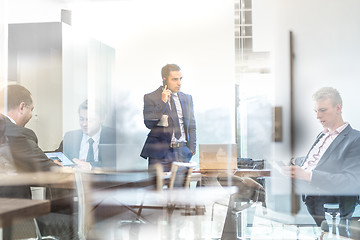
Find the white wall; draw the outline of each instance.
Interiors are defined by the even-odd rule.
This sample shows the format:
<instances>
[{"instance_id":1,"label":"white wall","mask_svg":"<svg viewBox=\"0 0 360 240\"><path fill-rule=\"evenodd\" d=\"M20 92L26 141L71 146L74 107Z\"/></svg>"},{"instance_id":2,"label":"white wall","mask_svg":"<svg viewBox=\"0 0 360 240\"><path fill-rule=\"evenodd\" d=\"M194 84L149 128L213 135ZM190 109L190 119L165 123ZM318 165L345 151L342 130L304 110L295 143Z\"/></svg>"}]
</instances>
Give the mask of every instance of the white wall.
<instances>
[{"instance_id":1,"label":"white wall","mask_svg":"<svg viewBox=\"0 0 360 240\"><path fill-rule=\"evenodd\" d=\"M67 3L63 0L9 0L8 3L8 23L25 23L48 22L61 22L61 9L66 9Z\"/></svg>"},{"instance_id":2,"label":"white wall","mask_svg":"<svg viewBox=\"0 0 360 240\"><path fill-rule=\"evenodd\" d=\"M19 54L19 60L11 66L9 78L15 77L13 80L17 81L29 89L32 93L35 105L34 116L26 126L35 131L39 139L39 146L44 150L53 150L58 147L62 137L61 125L62 117L58 110L55 106L61 105L61 50L59 46L53 47L54 42L48 39L52 40L59 36L55 43L61 42L61 32L53 34L58 29L54 28L47 32L49 38L45 41L42 35L34 36L35 31L41 32L40 28L25 27L23 37L18 41L25 43L29 43L30 49ZM10 24L25 23L38 23L61 22L61 9L66 9L67 3L61 0L54 0L50 1L44 0L33 0L29 1L19 0L13 0L11 1L1 1L0 9L5 12L1 15L5 22ZM47 55L40 51L41 46L49 46ZM0 32L0 39L7 36ZM7 52L3 55L1 52L1 57L7 58ZM40 40L44 40L43 44ZM16 70L16 72L11 71Z\"/></svg>"},{"instance_id":3,"label":"white wall","mask_svg":"<svg viewBox=\"0 0 360 240\"><path fill-rule=\"evenodd\" d=\"M63 134L71 130L80 128L78 119L79 119L78 111L79 105L88 99L88 105L90 110L93 106L95 101L100 103L105 108L111 104L111 83L113 75L113 68L115 53L114 49L102 43L91 38L79 29L62 23L62 63L63 67L62 76L63 100L62 104L63 118ZM104 112L109 112L110 108L107 108ZM101 116L106 119L108 116Z\"/></svg>"},{"instance_id":4,"label":"white wall","mask_svg":"<svg viewBox=\"0 0 360 240\"><path fill-rule=\"evenodd\" d=\"M0 3L0 88L4 86L7 78L7 55L8 49L7 51L8 45L8 40L7 42L8 37L7 30L8 32L7 23L7 10L6 12L8 1L6 0L1 0Z\"/></svg>"},{"instance_id":5,"label":"white wall","mask_svg":"<svg viewBox=\"0 0 360 240\"><path fill-rule=\"evenodd\" d=\"M286 158L290 157L289 112L290 90L289 45L289 31L293 31L295 57L294 61L295 101L295 123L296 127L295 138L295 155L304 155L308 149L317 133L322 129L313 112L313 105L311 96L319 87L330 86L337 88L342 95L344 102L343 117L356 128L360 128L360 115L354 110L359 99L356 90L359 84L357 80L360 63L358 59L360 51L359 41L360 37L360 29L356 26L360 19L357 11L360 7L360 2L356 0L334 1L318 0L314 1L306 0L274 0L270 1L260 0L253 0L254 45L255 51L270 51L275 82L274 105L284 106L284 141L276 146L277 157Z\"/></svg>"}]
</instances>

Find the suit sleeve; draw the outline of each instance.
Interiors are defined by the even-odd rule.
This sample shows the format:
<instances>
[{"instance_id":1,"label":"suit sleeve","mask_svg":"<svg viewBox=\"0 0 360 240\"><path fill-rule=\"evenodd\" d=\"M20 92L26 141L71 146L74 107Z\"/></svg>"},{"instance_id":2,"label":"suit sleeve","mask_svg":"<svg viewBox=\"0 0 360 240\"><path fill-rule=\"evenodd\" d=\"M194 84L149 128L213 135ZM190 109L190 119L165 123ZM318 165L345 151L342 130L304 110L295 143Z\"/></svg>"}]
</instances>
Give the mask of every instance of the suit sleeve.
<instances>
[{"instance_id":1,"label":"suit sleeve","mask_svg":"<svg viewBox=\"0 0 360 240\"><path fill-rule=\"evenodd\" d=\"M192 96L190 96L190 115L189 130L189 134L188 145L189 149L193 152L194 155L196 152L196 124L194 112Z\"/></svg>"},{"instance_id":2,"label":"suit sleeve","mask_svg":"<svg viewBox=\"0 0 360 240\"><path fill-rule=\"evenodd\" d=\"M158 123L162 115L164 114L168 107L168 104L164 103L161 99L161 97L156 98L157 96L153 94L148 94L144 96L144 106L143 113L145 126L149 129L151 129L155 127Z\"/></svg>"},{"instance_id":3,"label":"suit sleeve","mask_svg":"<svg viewBox=\"0 0 360 240\"><path fill-rule=\"evenodd\" d=\"M63 152L63 142L62 140L58 148L58 149L55 150L55 152Z\"/></svg>"},{"instance_id":4,"label":"suit sleeve","mask_svg":"<svg viewBox=\"0 0 360 240\"><path fill-rule=\"evenodd\" d=\"M314 170L313 173L311 183L314 186L329 192L333 194L344 194L349 195L353 194L358 195L360 191L360 139L358 136L356 139L346 146L341 149L341 153L333 152L333 164L330 165L328 169L321 170Z\"/></svg>"},{"instance_id":5,"label":"suit sleeve","mask_svg":"<svg viewBox=\"0 0 360 240\"><path fill-rule=\"evenodd\" d=\"M37 143L37 139L35 134L31 130L27 130L29 131L24 135L14 136L8 137L9 144L14 161L19 171L29 172L44 171L49 171L51 167L58 166L53 161L49 159L39 147Z\"/></svg>"}]
</instances>

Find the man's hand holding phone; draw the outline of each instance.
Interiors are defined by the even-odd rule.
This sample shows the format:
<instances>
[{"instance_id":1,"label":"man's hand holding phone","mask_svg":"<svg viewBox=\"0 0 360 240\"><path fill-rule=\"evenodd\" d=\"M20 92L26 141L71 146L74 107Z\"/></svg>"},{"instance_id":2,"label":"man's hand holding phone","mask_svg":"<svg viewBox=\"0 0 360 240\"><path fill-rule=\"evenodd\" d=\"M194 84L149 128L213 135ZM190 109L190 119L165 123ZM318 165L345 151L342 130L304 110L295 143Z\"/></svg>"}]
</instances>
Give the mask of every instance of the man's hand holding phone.
<instances>
[{"instance_id":1,"label":"man's hand holding phone","mask_svg":"<svg viewBox=\"0 0 360 240\"><path fill-rule=\"evenodd\" d=\"M282 171L284 175L289 177L310 182L312 178L312 173L311 171L307 171L298 166L290 165L292 166L284 166L282 167Z\"/></svg>"},{"instance_id":2,"label":"man's hand holding phone","mask_svg":"<svg viewBox=\"0 0 360 240\"><path fill-rule=\"evenodd\" d=\"M166 101L167 103L172 93L172 91L167 88L169 86L165 85L163 90L162 93L162 101L166 103Z\"/></svg>"}]
</instances>

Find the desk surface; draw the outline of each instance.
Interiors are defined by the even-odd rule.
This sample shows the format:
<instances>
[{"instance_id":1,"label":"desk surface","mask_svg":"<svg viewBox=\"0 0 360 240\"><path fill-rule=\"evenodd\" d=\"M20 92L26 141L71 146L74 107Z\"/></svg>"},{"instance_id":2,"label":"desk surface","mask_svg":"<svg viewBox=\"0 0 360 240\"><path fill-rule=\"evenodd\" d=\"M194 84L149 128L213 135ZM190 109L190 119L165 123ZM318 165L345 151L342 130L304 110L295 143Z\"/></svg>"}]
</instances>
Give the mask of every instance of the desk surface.
<instances>
[{"instance_id":1,"label":"desk surface","mask_svg":"<svg viewBox=\"0 0 360 240\"><path fill-rule=\"evenodd\" d=\"M24 220L41 216L46 214L50 212L50 200L36 200L24 199L4 198L0 198L0 221L1 227L7 227L11 226L14 222Z\"/></svg>"},{"instance_id":2,"label":"desk surface","mask_svg":"<svg viewBox=\"0 0 360 240\"><path fill-rule=\"evenodd\" d=\"M74 175L73 173L51 172L35 172L33 173L21 173L9 175L7 174L0 174L0 178L1 186L6 186L27 185L37 185L50 184L69 183L73 183L74 181Z\"/></svg>"},{"instance_id":3,"label":"desk surface","mask_svg":"<svg viewBox=\"0 0 360 240\"><path fill-rule=\"evenodd\" d=\"M73 171L67 172L53 172L48 172L21 173L17 174L10 175L4 174L0 174L0 186L32 185L38 185L42 186L46 185L50 185L57 188L75 188L75 179ZM89 171L88 174L92 176L92 180L95 184L99 184L106 183L105 185L109 186L116 185L120 185L126 183L131 183L135 184L150 179L149 175L147 171L127 171L109 172Z\"/></svg>"},{"instance_id":4,"label":"desk surface","mask_svg":"<svg viewBox=\"0 0 360 240\"><path fill-rule=\"evenodd\" d=\"M267 177L271 176L271 170L267 169L260 169L262 170L256 169L246 169L228 170L198 170L200 169L192 171L195 173L200 173L204 176L215 176L220 173L234 173L234 175L242 177Z\"/></svg>"},{"instance_id":5,"label":"desk surface","mask_svg":"<svg viewBox=\"0 0 360 240\"><path fill-rule=\"evenodd\" d=\"M242 203L243 208L241 209L240 205L235 205L231 198L228 206L238 206L239 211L235 215L234 212L238 209L229 207L228 208L227 214L223 231L222 239L287 239L291 240L302 239L318 239L321 234L321 229L314 224L300 225L296 223L296 218L289 213L282 212L275 212L268 208L264 208L260 203L253 204L245 208L246 203ZM340 239L336 237L330 239Z\"/></svg>"}]
</instances>

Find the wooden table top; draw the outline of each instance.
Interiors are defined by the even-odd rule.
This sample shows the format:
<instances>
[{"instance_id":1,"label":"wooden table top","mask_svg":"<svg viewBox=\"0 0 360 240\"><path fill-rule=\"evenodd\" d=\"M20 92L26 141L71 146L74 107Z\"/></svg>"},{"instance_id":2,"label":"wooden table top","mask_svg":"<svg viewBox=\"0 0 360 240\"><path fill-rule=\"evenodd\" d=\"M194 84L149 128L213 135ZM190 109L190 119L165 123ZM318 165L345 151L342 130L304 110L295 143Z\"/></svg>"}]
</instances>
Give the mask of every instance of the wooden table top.
<instances>
[{"instance_id":1,"label":"wooden table top","mask_svg":"<svg viewBox=\"0 0 360 240\"><path fill-rule=\"evenodd\" d=\"M235 173L236 176L247 177L270 177L271 175L271 170L267 169L237 169Z\"/></svg>"},{"instance_id":2,"label":"wooden table top","mask_svg":"<svg viewBox=\"0 0 360 240\"><path fill-rule=\"evenodd\" d=\"M1 186L6 186L27 185L35 185L52 184L69 183L73 183L74 181L74 174L72 173L60 172L36 172L32 173L28 173L8 174L0 174L0 180Z\"/></svg>"},{"instance_id":3,"label":"wooden table top","mask_svg":"<svg viewBox=\"0 0 360 240\"><path fill-rule=\"evenodd\" d=\"M26 199L4 198L0 198L0 225L2 228L11 226L15 222L37 217L44 215L50 212L50 200L36 200Z\"/></svg>"},{"instance_id":4,"label":"wooden table top","mask_svg":"<svg viewBox=\"0 0 360 240\"><path fill-rule=\"evenodd\" d=\"M204 176L206 177L211 176L217 176L218 174L227 173L232 173L237 176L244 177L270 177L271 175L271 170L267 169L247 169L227 170L202 170L197 169L199 170L193 170L194 173L200 173Z\"/></svg>"}]
</instances>

